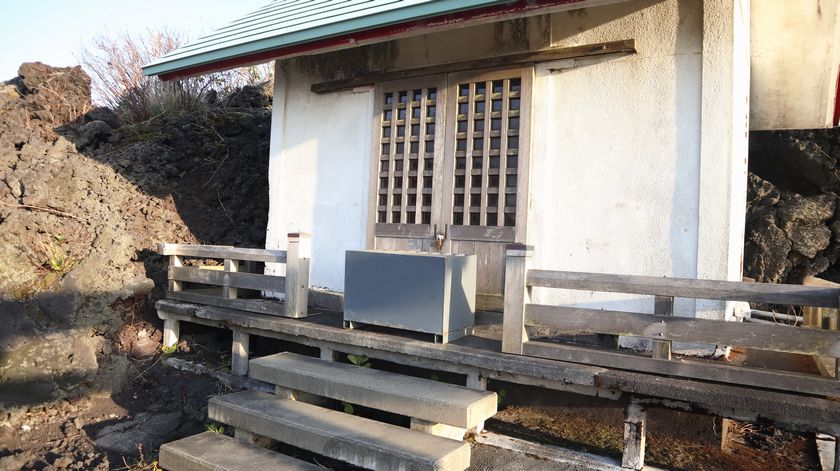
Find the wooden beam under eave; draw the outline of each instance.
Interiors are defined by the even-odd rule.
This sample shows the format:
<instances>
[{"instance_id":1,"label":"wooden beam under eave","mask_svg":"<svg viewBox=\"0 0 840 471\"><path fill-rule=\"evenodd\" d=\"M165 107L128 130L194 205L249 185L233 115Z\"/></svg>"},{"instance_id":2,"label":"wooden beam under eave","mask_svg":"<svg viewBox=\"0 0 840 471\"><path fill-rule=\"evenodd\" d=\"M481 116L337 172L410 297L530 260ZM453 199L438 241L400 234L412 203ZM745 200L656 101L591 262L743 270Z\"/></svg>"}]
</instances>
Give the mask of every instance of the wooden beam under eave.
<instances>
[{"instance_id":1,"label":"wooden beam under eave","mask_svg":"<svg viewBox=\"0 0 840 471\"><path fill-rule=\"evenodd\" d=\"M311 91L320 94L342 91L386 81L406 79L422 76L517 65L558 60L611 55L627 55L636 53L634 38L625 40L570 47L545 49L450 63L398 70L373 72L354 78L315 83L311 85Z\"/></svg>"}]
</instances>

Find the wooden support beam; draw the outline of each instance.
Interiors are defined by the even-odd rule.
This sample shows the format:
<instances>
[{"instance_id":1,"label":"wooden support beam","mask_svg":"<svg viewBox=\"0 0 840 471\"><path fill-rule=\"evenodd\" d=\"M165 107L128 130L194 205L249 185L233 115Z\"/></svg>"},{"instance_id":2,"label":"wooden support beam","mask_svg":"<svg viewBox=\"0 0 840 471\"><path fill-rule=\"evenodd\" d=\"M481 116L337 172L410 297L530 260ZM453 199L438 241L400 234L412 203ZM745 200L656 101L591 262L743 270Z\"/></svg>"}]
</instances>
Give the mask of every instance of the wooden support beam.
<instances>
[{"instance_id":1,"label":"wooden support beam","mask_svg":"<svg viewBox=\"0 0 840 471\"><path fill-rule=\"evenodd\" d=\"M687 317L661 316L646 314L561 306L528 304L525 309L526 315L526 324L557 328L581 334L612 334L713 345L731 345L757 349L811 355L822 355L836 358L840 357L840 332L779 325L769 325L731 322Z\"/></svg>"},{"instance_id":2,"label":"wooden support beam","mask_svg":"<svg viewBox=\"0 0 840 471\"><path fill-rule=\"evenodd\" d=\"M644 467L646 420L646 415L644 410L641 405L635 402L631 402L626 408L626 412L624 426L624 448L622 458L622 468L636 470L640 470Z\"/></svg>"},{"instance_id":3,"label":"wooden support beam","mask_svg":"<svg viewBox=\"0 0 840 471\"><path fill-rule=\"evenodd\" d=\"M492 57L399 70L387 70L374 72L354 78L315 83L310 87L313 93L321 94L346 90L386 81L407 79L424 76L466 71L489 68L508 67L525 64L558 60L610 55L626 55L636 53L634 39L621 40L587 45L561 48L555 48L515 53Z\"/></svg>"},{"instance_id":4,"label":"wooden support beam","mask_svg":"<svg viewBox=\"0 0 840 471\"><path fill-rule=\"evenodd\" d=\"M522 345L528 341L527 332L525 328L525 305L530 302L530 289L526 284L526 275L528 271L533 251L532 247L521 244L511 244L506 246L505 271L505 288L503 320L502 353L523 354Z\"/></svg>"},{"instance_id":5,"label":"wooden support beam","mask_svg":"<svg viewBox=\"0 0 840 471\"><path fill-rule=\"evenodd\" d=\"M719 382L806 394L829 396L840 396L840 383L832 379L806 374L761 368L754 368L686 359L666 360L646 357L639 355L575 345L538 341L529 341L523 347L523 354L528 356L623 370Z\"/></svg>"},{"instance_id":6,"label":"wooden support beam","mask_svg":"<svg viewBox=\"0 0 840 471\"><path fill-rule=\"evenodd\" d=\"M250 335L238 329L233 329L233 335L231 359L232 363L231 370L232 374L239 376L246 376L248 372L249 350L249 345Z\"/></svg>"},{"instance_id":7,"label":"wooden support beam","mask_svg":"<svg viewBox=\"0 0 840 471\"><path fill-rule=\"evenodd\" d=\"M655 296L654 313L655 315L664 316L672 316L674 312L674 297L664 296ZM653 340L652 349L652 354L653 358L671 360L672 348L671 341L667 340Z\"/></svg>"}]
</instances>

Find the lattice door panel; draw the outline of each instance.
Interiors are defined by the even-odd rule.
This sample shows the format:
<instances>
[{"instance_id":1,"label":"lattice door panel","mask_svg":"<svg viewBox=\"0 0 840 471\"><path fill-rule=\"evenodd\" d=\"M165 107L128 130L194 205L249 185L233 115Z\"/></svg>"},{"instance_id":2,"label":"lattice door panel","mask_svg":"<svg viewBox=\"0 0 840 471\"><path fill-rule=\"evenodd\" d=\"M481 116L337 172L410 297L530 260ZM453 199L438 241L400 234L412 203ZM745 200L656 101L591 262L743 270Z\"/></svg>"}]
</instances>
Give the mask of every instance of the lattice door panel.
<instances>
[{"instance_id":1,"label":"lattice door panel","mask_svg":"<svg viewBox=\"0 0 840 471\"><path fill-rule=\"evenodd\" d=\"M436 87L429 87L381 92L381 119L380 123L376 222L380 224L422 224L427 225L432 223L432 211L435 140L438 110L438 92Z\"/></svg>"},{"instance_id":2,"label":"lattice door panel","mask_svg":"<svg viewBox=\"0 0 840 471\"><path fill-rule=\"evenodd\" d=\"M453 183L453 205L451 215L451 224L458 226L514 227L516 223L516 209L520 142L520 110L522 106L522 80L518 77L462 83L457 84L457 97Z\"/></svg>"}]
</instances>

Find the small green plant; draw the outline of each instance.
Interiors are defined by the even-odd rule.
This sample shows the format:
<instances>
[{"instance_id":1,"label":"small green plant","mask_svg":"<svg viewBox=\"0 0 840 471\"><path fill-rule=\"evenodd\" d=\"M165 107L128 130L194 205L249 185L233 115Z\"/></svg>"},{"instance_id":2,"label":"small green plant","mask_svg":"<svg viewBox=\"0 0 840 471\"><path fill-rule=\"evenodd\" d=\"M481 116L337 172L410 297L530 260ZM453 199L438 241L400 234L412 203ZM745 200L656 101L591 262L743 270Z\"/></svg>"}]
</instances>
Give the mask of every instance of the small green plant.
<instances>
[{"instance_id":1,"label":"small green plant","mask_svg":"<svg viewBox=\"0 0 840 471\"><path fill-rule=\"evenodd\" d=\"M353 415L354 413L354 408L352 404L344 401L342 401L344 412L347 414Z\"/></svg>"},{"instance_id":2,"label":"small green plant","mask_svg":"<svg viewBox=\"0 0 840 471\"><path fill-rule=\"evenodd\" d=\"M177 348L177 345L172 345L168 347L162 346L161 345L161 350L164 357L168 357L172 355L176 352Z\"/></svg>"},{"instance_id":3,"label":"small green plant","mask_svg":"<svg viewBox=\"0 0 840 471\"><path fill-rule=\"evenodd\" d=\"M224 427L218 424L212 423L207 423L205 426L207 430L216 433L220 434L224 434L225 430Z\"/></svg>"},{"instance_id":4,"label":"small green plant","mask_svg":"<svg viewBox=\"0 0 840 471\"><path fill-rule=\"evenodd\" d=\"M64 242L66 241L66 237L62 235L58 234L53 236L56 241L59 242Z\"/></svg>"},{"instance_id":5,"label":"small green plant","mask_svg":"<svg viewBox=\"0 0 840 471\"><path fill-rule=\"evenodd\" d=\"M371 367L368 357L364 355L360 355L348 354L347 357L348 361L353 364L360 367L369 368Z\"/></svg>"}]
</instances>

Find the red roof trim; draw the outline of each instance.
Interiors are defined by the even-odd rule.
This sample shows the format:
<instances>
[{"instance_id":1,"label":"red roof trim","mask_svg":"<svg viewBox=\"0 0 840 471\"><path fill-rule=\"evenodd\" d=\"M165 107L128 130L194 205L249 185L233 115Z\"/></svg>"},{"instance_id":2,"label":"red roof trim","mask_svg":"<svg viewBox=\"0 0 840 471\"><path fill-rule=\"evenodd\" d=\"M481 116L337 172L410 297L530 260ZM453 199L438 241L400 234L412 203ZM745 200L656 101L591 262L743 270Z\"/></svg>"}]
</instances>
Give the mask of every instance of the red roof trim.
<instances>
[{"instance_id":1,"label":"red roof trim","mask_svg":"<svg viewBox=\"0 0 840 471\"><path fill-rule=\"evenodd\" d=\"M169 80L188 77L291 56L304 54L327 49L336 49L407 33L416 30L439 27L498 16L542 9L566 4L579 3L585 0L518 0L509 4L486 7L409 22L385 26L305 43L287 46L280 48L226 59L159 75L162 80Z\"/></svg>"}]
</instances>

